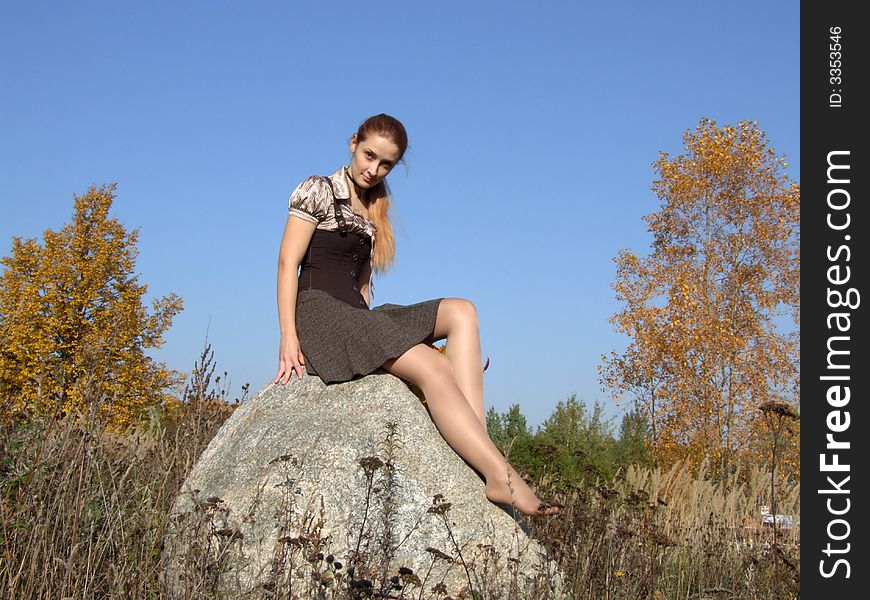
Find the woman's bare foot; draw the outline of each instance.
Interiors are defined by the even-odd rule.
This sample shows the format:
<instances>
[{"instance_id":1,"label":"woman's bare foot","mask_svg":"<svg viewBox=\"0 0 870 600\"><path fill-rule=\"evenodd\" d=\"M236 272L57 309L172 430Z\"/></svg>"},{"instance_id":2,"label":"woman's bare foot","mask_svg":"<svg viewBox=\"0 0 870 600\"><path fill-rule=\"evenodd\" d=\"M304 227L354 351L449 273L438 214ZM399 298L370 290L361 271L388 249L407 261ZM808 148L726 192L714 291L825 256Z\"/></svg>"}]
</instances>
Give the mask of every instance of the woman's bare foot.
<instances>
[{"instance_id":1,"label":"woman's bare foot","mask_svg":"<svg viewBox=\"0 0 870 600\"><path fill-rule=\"evenodd\" d=\"M549 506L540 500L512 467L508 465L505 473L500 477L487 480L485 490L486 497L492 502L498 504L511 504L523 514L532 516L549 515L556 515L559 511L559 507Z\"/></svg>"}]
</instances>

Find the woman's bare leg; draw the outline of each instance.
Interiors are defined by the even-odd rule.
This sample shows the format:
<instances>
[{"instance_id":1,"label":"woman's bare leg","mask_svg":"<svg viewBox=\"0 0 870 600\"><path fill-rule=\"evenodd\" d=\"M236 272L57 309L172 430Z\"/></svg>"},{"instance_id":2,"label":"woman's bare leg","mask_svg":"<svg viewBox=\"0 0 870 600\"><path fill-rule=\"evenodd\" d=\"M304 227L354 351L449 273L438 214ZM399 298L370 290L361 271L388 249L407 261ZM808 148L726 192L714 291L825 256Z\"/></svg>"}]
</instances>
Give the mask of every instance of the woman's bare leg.
<instances>
[{"instance_id":1,"label":"woman's bare leg","mask_svg":"<svg viewBox=\"0 0 870 600\"><path fill-rule=\"evenodd\" d=\"M439 305L434 331L435 340L447 337L446 356L450 362L456 382L481 424L486 431L486 418L484 408L483 376L479 326L476 309L472 302L460 298L444 298Z\"/></svg>"},{"instance_id":2,"label":"woman's bare leg","mask_svg":"<svg viewBox=\"0 0 870 600\"><path fill-rule=\"evenodd\" d=\"M490 439L472 407L462 393L454 377L450 362L438 352L423 344L418 344L397 358L388 361L382 366L389 372L418 386L424 394L434 422L443 437L460 456L483 475L486 481L485 493L489 500L496 503L513 503L519 511L525 514L553 514L559 510L552 508L542 509L540 501L531 489L508 464Z\"/></svg>"}]
</instances>

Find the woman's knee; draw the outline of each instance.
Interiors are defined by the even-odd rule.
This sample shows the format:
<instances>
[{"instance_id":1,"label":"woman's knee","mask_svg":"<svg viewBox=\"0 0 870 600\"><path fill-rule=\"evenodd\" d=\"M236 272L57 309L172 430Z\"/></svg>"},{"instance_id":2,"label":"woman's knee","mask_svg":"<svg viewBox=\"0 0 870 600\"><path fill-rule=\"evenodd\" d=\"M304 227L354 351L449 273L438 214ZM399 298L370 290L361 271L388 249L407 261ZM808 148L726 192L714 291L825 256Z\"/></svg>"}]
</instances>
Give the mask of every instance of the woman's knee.
<instances>
[{"instance_id":1,"label":"woman's knee","mask_svg":"<svg viewBox=\"0 0 870 600\"><path fill-rule=\"evenodd\" d=\"M476 307L471 301L461 298L447 298L442 301L443 319L443 329L445 335L456 328L478 327L478 319Z\"/></svg>"},{"instance_id":2,"label":"woman's knee","mask_svg":"<svg viewBox=\"0 0 870 600\"><path fill-rule=\"evenodd\" d=\"M466 299L458 299L458 306L457 310L460 318L467 323L472 323L476 325L478 321L478 318L476 306L470 301Z\"/></svg>"}]
</instances>

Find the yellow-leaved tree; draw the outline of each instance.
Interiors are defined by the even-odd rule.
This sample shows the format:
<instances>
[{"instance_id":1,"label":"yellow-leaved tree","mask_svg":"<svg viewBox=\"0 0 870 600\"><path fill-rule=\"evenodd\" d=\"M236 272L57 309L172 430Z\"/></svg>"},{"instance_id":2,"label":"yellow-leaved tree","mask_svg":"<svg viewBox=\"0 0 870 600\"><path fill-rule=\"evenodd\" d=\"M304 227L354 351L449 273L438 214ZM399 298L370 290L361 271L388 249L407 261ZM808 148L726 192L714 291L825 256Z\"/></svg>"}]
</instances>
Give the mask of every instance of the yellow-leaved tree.
<instances>
[{"instance_id":1,"label":"yellow-leaved tree","mask_svg":"<svg viewBox=\"0 0 870 600\"><path fill-rule=\"evenodd\" d=\"M75 197L73 220L58 231L45 230L43 242L13 237L11 255L0 259L4 271L0 275L0 407L7 416L53 415L62 412L96 410L115 426L123 426L141 417L145 409L168 399L167 388L178 380L177 374L146 355L146 349L159 347L174 315L182 309L182 300L173 294L153 300L150 312L142 302L147 289L134 272L138 231L127 232L118 220L109 216L116 185L91 187L83 196Z\"/></svg>"},{"instance_id":2,"label":"yellow-leaved tree","mask_svg":"<svg viewBox=\"0 0 870 600\"><path fill-rule=\"evenodd\" d=\"M604 356L600 370L601 382L619 395L627 392L648 420L649 443L659 464L668 465L680 459L697 464L706 461L715 474L728 474L739 462L769 460L771 432L760 407L772 401L798 409L798 378L799 236L799 187L784 174L785 162L769 148L764 134L753 121L719 128L713 120L702 119L696 130L684 133L685 153L673 157L663 152L654 164L658 177L652 188L662 203L659 210L644 217L652 234L651 251L645 258L625 249L616 257L617 272L614 288L623 308L610 321L631 340L625 351ZM796 476L799 452L798 435L790 435L783 447L783 466Z\"/></svg>"}]
</instances>

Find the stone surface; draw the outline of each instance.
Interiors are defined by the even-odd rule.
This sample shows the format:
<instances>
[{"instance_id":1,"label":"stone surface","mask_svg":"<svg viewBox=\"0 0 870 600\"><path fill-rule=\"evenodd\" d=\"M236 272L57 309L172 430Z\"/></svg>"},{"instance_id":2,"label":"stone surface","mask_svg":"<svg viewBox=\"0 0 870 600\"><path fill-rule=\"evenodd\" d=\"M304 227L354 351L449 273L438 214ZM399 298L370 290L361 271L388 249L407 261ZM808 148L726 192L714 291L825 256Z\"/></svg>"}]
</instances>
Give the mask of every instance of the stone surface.
<instances>
[{"instance_id":1,"label":"stone surface","mask_svg":"<svg viewBox=\"0 0 870 600\"><path fill-rule=\"evenodd\" d=\"M318 377L307 376L284 385L270 384L234 412L199 458L174 505L174 527L164 550L167 580L180 597L197 587L228 595L247 594L288 597L345 597L350 587L388 589L390 576L397 575L409 597L418 597L421 585L427 598L433 587L453 596L468 587L487 597L535 597L556 584L555 570L542 549L507 512L486 501L483 481L442 439L425 407L400 379L382 371L354 381L326 386Z\"/></svg>"}]
</instances>

